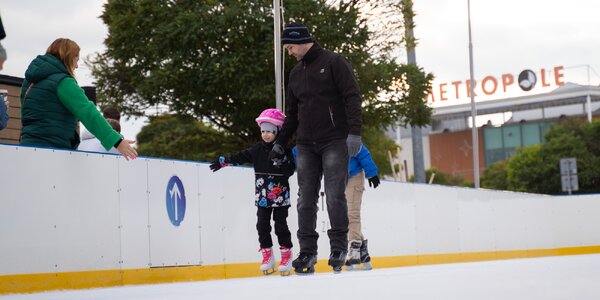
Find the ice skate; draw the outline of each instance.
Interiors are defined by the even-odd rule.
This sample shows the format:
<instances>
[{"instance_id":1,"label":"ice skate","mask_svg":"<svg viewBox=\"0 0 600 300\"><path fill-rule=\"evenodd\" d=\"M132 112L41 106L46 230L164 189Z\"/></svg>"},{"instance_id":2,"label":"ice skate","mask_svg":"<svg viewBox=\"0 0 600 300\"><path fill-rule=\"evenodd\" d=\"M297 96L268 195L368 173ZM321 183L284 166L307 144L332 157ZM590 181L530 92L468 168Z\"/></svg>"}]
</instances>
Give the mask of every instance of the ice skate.
<instances>
[{"instance_id":1,"label":"ice skate","mask_svg":"<svg viewBox=\"0 0 600 300\"><path fill-rule=\"evenodd\" d=\"M292 262L292 256L293 256L291 248L283 247L284 246L280 247L281 257L280 266L279 264L278 271L279 271L281 276L287 276L291 274Z\"/></svg>"},{"instance_id":2,"label":"ice skate","mask_svg":"<svg viewBox=\"0 0 600 300\"><path fill-rule=\"evenodd\" d=\"M358 240L353 240L349 242L351 243L350 244L346 265L353 265L361 263L361 254L360 252L362 244L362 241Z\"/></svg>"},{"instance_id":3,"label":"ice skate","mask_svg":"<svg viewBox=\"0 0 600 300\"><path fill-rule=\"evenodd\" d=\"M275 260L273 257L273 253L272 248L262 248L258 250L261 252L263 257L262 262L260 268L264 275L269 275L275 272Z\"/></svg>"},{"instance_id":4,"label":"ice skate","mask_svg":"<svg viewBox=\"0 0 600 300\"><path fill-rule=\"evenodd\" d=\"M371 259L369 254L368 251L368 240L363 240L362 243L360 251L361 255L361 262L363 266L363 270L370 270L373 268L371 263Z\"/></svg>"},{"instance_id":5,"label":"ice skate","mask_svg":"<svg viewBox=\"0 0 600 300\"><path fill-rule=\"evenodd\" d=\"M292 265L295 271L298 275L304 275L313 274L315 271L314 266L317 262L317 256L315 255L303 253L301 252L298 257L294 260L293 259Z\"/></svg>"},{"instance_id":6,"label":"ice skate","mask_svg":"<svg viewBox=\"0 0 600 300\"><path fill-rule=\"evenodd\" d=\"M372 265L370 261L368 262L367 262L356 264L348 264L350 263L346 262L346 271L367 271L372 269Z\"/></svg>"},{"instance_id":7,"label":"ice skate","mask_svg":"<svg viewBox=\"0 0 600 300\"><path fill-rule=\"evenodd\" d=\"M367 246L368 242L367 240L363 240L360 249L360 258L359 263L355 264L349 264L350 260L349 259L346 263L346 270L348 271L352 271L361 270L363 271L370 270L374 267L372 267L370 255L369 255Z\"/></svg>"},{"instance_id":8,"label":"ice skate","mask_svg":"<svg viewBox=\"0 0 600 300\"><path fill-rule=\"evenodd\" d=\"M335 250L337 251L332 251L329 258L328 265L332 267L335 274L340 273L345 263L347 252L345 251L339 251Z\"/></svg>"}]
</instances>

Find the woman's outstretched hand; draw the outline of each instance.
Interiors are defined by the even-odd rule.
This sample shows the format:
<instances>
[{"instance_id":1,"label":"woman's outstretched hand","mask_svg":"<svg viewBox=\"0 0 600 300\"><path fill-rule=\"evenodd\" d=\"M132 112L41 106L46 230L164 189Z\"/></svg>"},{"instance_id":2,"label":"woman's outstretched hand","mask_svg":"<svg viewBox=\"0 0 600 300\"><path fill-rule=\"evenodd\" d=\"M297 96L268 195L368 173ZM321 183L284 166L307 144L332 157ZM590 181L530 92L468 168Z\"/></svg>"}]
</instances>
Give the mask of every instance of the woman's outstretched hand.
<instances>
[{"instance_id":1,"label":"woman's outstretched hand","mask_svg":"<svg viewBox=\"0 0 600 300\"><path fill-rule=\"evenodd\" d=\"M123 139L119 144L117 148L118 151L124 156L126 160L133 159L131 160L136 159L137 155L138 155L136 150L129 144L135 144L135 141L131 140Z\"/></svg>"}]
</instances>

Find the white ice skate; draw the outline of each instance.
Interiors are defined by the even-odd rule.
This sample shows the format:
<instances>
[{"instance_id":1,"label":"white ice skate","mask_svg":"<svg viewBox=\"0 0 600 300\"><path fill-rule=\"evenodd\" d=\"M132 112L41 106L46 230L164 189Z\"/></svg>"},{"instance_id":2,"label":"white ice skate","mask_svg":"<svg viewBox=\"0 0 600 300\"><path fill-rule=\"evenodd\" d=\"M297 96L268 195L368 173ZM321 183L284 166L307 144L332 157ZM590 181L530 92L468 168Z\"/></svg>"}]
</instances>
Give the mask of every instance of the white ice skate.
<instances>
[{"instance_id":1,"label":"white ice skate","mask_svg":"<svg viewBox=\"0 0 600 300\"><path fill-rule=\"evenodd\" d=\"M269 275L275 272L275 260L273 257L273 253L272 248L261 248L260 247L259 252L261 252L263 257L262 262L260 268L264 275Z\"/></svg>"},{"instance_id":2,"label":"white ice skate","mask_svg":"<svg viewBox=\"0 0 600 300\"><path fill-rule=\"evenodd\" d=\"M280 247L281 257L280 266L279 264L278 271L279 271L281 276L287 276L291 274L292 264L292 256L293 256L291 248L283 247L284 246Z\"/></svg>"},{"instance_id":3,"label":"white ice skate","mask_svg":"<svg viewBox=\"0 0 600 300\"><path fill-rule=\"evenodd\" d=\"M350 240L350 245L348 253L347 262L348 265L352 265L361 263L361 251L362 241L358 240L352 240L351 242Z\"/></svg>"},{"instance_id":4,"label":"white ice skate","mask_svg":"<svg viewBox=\"0 0 600 300\"><path fill-rule=\"evenodd\" d=\"M361 263L357 264L353 264L351 265L346 264L346 271L365 271L372 270L372 265L370 261Z\"/></svg>"},{"instance_id":5,"label":"white ice skate","mask_svg":"<svg viewBox=\"0 0 600 300\"><path fill-rule=\"evenodd\" d=\"M368 240L363 240L361 241L351 241L350 251L354 254L358 253L359 259L357 260L355 259L346 261L346 271L353 271L362 270L364 271L373 269L370 256L368 252ZM354 252L352 251L357 249L355 247L359 244L358 251ZM353 250L353 245L355 246Z\"/></svg>"}]
</instances>

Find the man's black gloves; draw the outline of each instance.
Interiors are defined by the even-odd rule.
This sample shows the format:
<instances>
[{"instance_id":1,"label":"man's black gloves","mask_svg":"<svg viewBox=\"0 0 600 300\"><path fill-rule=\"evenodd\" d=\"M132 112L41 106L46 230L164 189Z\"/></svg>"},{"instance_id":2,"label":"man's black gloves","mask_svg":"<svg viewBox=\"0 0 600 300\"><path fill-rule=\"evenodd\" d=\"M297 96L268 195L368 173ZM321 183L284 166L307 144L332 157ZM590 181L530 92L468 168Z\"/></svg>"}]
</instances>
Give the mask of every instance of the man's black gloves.
<instances>
[{"instance_id":1,"label":"man's black gloves","mask_svg":"<svg viewBox=\"0 0 600 300\"><path fill-rule=\"evenodd\" d=\"M282 161L285 155L285 151L284 147L276 143L275 142L272 149L269 154L268 158L272 160L274 164L279 165Z\"/></svg>"},{"instance_id":2,"label":"man's black gloves","mask_svg":"<svg viewBox=\"0 0 600 300\"><path fill-rule=\"evenodd\" d=\"M380 183L380 180L378 176L376 175L368 179L369 187L377 188Z\"/></svg>"}]
</instances>

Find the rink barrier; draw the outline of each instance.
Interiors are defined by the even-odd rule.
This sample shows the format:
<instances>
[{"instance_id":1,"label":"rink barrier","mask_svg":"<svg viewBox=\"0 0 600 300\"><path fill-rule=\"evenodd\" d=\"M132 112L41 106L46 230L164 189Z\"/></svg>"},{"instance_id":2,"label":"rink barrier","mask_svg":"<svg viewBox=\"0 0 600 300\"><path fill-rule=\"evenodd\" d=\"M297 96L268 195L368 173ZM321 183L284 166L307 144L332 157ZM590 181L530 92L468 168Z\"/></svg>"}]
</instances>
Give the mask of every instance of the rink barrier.
<instances>
[{"instance_id":1,"label":"rink barrier","mask_svg":"<svg viewBox=\"0 0 600 300\"><path fill-rule=\"evenodd\" d=\"M90 271L0 276L0 294L31 293L54 290L75 289L83 289L132 285L168 283L241 278L262 276L258 270L260 265L256 263L241 264L160 268L129 270ZM588 254L600 254L600 246L592 246L590 247L582 247L492 252L445 254L390 257L372 257L372 263L375 269L441 264L513 259ZM331 272L331 267L327 266L327 260L321 259L314 268L317 273L326 273ZM270 276L279 276L277 272Z\"/></svg>"},{"instance_id":2,"label":"rink barrier","mask_svg":"<svg viewBox=\"0 0 600 300\"><path fill-rule=\"evenodd\" d=\"M0 294L27 293L60 289L71 289L263 276L260 271L253 190L253 170L246 167L229 167L212 174L206 163L146 158L127 161L117 155L5 145L0 145L0 165L3 169L0 181ZM363 201L363 233L368 240L374 268L381 268L489 260L600 253L600 195L552 196L383 181L376 190L366 188ZM316 272L332 272L327 265L328 248L326 204L319 198L318 225L320 252ZM287 222L294 234L297 222L296 210L292 208ZM295 175L290 179L293 206L296 201L297 183ZM298 241L293 233L294 254L298 252ZM276 244L273 253L280 257Z\"/></svg>"}]
</instances>

